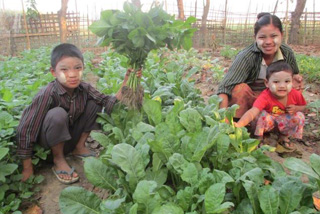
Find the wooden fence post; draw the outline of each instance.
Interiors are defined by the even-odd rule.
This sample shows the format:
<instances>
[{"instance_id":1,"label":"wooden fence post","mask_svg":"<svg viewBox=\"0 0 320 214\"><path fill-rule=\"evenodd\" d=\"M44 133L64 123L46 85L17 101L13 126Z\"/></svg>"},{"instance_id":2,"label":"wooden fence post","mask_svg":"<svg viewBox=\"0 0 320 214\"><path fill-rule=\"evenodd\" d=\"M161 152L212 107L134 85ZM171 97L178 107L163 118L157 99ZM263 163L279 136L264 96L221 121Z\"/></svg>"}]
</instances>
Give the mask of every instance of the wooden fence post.
<instances>
[{"instance_id":1,"label":"wooden fence post","mask_svg":"<svg viewBox=\"0 0 320 214\"><path fill-rule=\"evenodd\" d=\"M21 0L23 14L24 22L25 29L26 33L27 45L27 49L30 50L30 39L29 34L28 30L29 31L28 27L25 13L24 8L23 0Z\"/></svg>"},{"instance_id":2,"label":"wooden fence post","mask_svg":"<svg viewBox=\"0 0 320 214\"><path fill-rule=\"evenodd\" d=\"M61 43L65 43L67 40L67 25L66 16L68 0L61 0L61 8L59 12L58 11L59 17L60 34L60 41Z\"/></svg>"}]
</instances>

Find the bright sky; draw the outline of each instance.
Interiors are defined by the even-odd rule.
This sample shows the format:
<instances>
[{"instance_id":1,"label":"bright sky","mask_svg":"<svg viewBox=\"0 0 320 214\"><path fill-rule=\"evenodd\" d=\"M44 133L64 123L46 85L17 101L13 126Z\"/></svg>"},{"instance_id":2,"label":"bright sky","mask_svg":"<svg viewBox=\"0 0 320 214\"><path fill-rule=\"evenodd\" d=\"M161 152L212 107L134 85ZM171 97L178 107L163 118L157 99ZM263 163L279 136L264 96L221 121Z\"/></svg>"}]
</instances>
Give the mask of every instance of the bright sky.
<instances>
[{"instance_id":1,"label":"bright sky","mask_svg":"<svg viewBox=\"0 0 320 214\"><path fill-rule=\"evenodd\" d=\"M122 9L123 2L127 0L69 0L68 7L68 11L76 11L76 9L82 13L87 14L91 17L95 15L100 13L101 10L110 9ZM235 13L241 13L245 14L248 10L252 13L257 13L262 11L267 12L271 12L274 10L275 4L277 0L228 0L228 11ZM56 12L60 9L61 5L61 0L36 0L38 10L43 13L48 12ZM1 5L0 6L1 9L10 10L22 10L21 0L0 0ZM202 5L205 0L183 0L185 9L185 15L189 16L188 12L192 6L193 9L197 1L197 7L199 12L202 11L203 5ZM293 11L296 4L296 0L283 0L279 0L278 7L278 11L285 11L287 1L289 2L289 11ZM211 0L210 10L224 10L226 0ZM320 2L315 0L307 0L306 7L308 12L313 12L314 8L313 6L315 2L315 11L320 13ZM177 0L157 0L161 3L166 3L167 8L169 12L177 9L176 4ZM143 9L146 10L151 6L153 0L140 0L143 5ZM29 0L23 0L25 9L26 9L26 2Z\"/></svg>"}]
</instances>

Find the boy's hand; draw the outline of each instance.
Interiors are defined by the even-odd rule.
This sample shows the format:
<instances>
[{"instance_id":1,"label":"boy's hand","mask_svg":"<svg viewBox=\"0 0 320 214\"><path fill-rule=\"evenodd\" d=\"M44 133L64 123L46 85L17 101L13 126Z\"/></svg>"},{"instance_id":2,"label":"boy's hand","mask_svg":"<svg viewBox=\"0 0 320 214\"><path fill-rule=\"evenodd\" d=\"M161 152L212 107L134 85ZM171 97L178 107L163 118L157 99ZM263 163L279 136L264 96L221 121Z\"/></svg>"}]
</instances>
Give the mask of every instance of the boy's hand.
<instances>
[{"instance_id":1,"label":"boy's hand","mask_svg":"<svg viewBox=\"0 0 320 214\"><path fill-rule=\"evenodd\" d=\"M33 175L33 167L32 163L31 158L30 158L23 160L23 169L22 174L23 176L21 180L22 181L24 182L25 181L32 175Z\"/></svg>"},{"instance_id":2,"label":"boy's hand","mask_svg":"<svg viewBox=\"0 0 320 214\"><path fill-rule=\"evenodd\" d=\"M126 72L124 80L122 85L126 85L127 82L132 71L133 73L134 71L134 69L130 68L126 70L128 71ZM141 78L142 74L142 69L139 69L136 73L137 77L140 78Z\"/></svg>"},{"instance_id":3,"label":"boy's hand","mask_svg":"<svg viewBox=\"0 0 320 214\"><path fill-rule=\"evenodd\" d=\"M123 85L124 86L126 86L128 80L131 73L132 72L134 72L134 69L130 68L126 70L128 71L126 72L124 80L120 88L116 94L115 97L116 95L117 100L121 101L122 99L122 93L121 93ZM136 76L139 78L143 77L142 76L142 69L138 69L140 70L136 71Z\"/></svg>"},{"instance_id":4,"label":"boy's hand","mask_svg":"<svg viewBox=\"0 0 320 214\"><path fill-rule=\"evenodd\" d=\"M290 115L294 115L298 110L296 105L290 105L286 107L286 112L290 114Z\"/></svg>"}]
</instances>

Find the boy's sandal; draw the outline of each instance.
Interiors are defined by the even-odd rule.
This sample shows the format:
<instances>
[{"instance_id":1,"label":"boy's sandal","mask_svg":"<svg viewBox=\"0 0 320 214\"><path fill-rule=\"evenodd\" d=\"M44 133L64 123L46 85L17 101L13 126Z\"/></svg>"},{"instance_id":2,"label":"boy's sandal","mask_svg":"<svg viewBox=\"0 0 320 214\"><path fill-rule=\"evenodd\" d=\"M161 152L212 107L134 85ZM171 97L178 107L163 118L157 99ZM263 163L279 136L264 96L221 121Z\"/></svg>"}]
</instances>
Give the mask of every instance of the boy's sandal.
<instances>
[{"instance_id":1,"label":"boy's sandal","mask_svg":"<svg viewBox=\"0 0 320 214\"><path fill-rule=\"evenodd\" d=\"M75 170L73 166L69 172L62 170L55 170L53 166L52 169L52 170L54 174L61 183L66 184L71 184L77 182L79 179L79 175L78 177L74 177L72 176ZM62 174L66 175L70 175L71 179L64 179L59 176L59 175L63 175Z\"/></svg>"},{"instance_id":2,"label":"boy's sandal","mask_svg":"<svg viewBox=\"0 0 320 214\"><path fill-rule=\"evenodd\" d=\"M78 158L82 158L81 159L88 157L95 157L98 155L93 151L88 152L90 153L80 154L74 154L72 155Z\"/></svg>"}]
</instances>

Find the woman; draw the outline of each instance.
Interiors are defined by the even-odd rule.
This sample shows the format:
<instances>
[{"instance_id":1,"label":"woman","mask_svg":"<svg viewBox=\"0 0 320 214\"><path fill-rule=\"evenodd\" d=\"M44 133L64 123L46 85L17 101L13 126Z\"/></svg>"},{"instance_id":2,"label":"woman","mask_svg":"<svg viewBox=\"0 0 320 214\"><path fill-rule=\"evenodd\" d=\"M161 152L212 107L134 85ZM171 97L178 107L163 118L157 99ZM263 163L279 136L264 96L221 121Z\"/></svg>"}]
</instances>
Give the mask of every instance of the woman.
<instances>
[{"instance_id":1,"label":"woman","mask_svg":"<svg viewBox=\"0 0 320 214\"><path fill-rule=\"evenodd\" d=\"M282 44L283 32L282 23L278 17L269 13L259 13L254 28L254 32L255 42L241 51L239 53L226 74L219 86L217 94L223 99L220 104L220 108L225 108L234 104L238 104L239 108L236 113L235 117L235 121L239 120L244 113L251 108L253 103L258 95L265 89L264 81L266 78L266 68L273 62L284 60L292 67L294 75L293 78L293 87L301 92L302 88L302 77L298 74L299 72L294 53L290 47L285 44Z\"/></svg>"}]
</instances>

